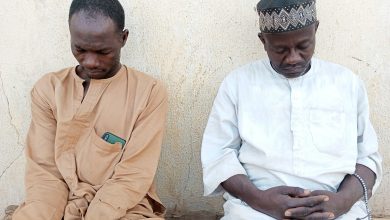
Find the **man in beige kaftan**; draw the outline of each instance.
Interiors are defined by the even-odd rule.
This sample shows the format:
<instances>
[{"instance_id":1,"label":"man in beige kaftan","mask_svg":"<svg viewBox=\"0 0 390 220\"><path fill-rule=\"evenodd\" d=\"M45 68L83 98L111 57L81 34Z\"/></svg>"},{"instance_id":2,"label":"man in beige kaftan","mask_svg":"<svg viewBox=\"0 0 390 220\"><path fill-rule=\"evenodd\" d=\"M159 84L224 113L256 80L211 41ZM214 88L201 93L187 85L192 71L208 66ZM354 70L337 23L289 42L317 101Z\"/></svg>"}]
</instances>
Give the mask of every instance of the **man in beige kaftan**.
<instances>
[{"instance_id":1,"label":"man in beige kaftan","mask_svg":"<svg viewBox=\"0 0 390 220\"><path fill-rule=\"evenodd\" d=\"M124 10L118 1L86 0L74 0L70 8L69 19L72 52L80 65L44 75L35 85L31 92L32 112L32 119L26 145L26 199L15 212L12 219L19 220L72 220L85 219L89 220L162 218L165 210L155 192L154 179L159 159L167 106L167 92L159 81L120 63L120 52L128 37L128 30L124 29ZM107 132L126 143L105 141L102 137Z\"/></svg>"}]
</instances>

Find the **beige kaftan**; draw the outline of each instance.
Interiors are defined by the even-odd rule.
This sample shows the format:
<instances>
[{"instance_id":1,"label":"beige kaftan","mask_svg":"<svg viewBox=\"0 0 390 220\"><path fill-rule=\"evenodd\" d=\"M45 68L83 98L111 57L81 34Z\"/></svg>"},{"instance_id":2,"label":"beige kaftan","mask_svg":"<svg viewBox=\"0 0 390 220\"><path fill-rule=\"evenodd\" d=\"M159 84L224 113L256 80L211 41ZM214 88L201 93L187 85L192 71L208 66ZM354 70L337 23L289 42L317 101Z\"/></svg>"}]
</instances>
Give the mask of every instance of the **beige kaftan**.
<instances>
[{"instance_id":1,"label":"beige kaftan","mask_svg":"<svg viewBox=\"0 0 390 220\"><path fill-rule=\"evenodd\" d=\"M160 82L144 74L123 66L112 78L91 81L86 95L83 100L83 80L76 75L74 67L46 75L36 83L31 93L32 109L32 120L26 143L26 199L13 215L13 220L58 220L62 219L69 220L83 219L90 220L162 218L165 210L155 192L154 180L159 158L167 108L167 94ZM120 143L110 144L100 137L106 132L110 132L126 140L126 144L122 150Z\"/></svg>"}]
</instances>

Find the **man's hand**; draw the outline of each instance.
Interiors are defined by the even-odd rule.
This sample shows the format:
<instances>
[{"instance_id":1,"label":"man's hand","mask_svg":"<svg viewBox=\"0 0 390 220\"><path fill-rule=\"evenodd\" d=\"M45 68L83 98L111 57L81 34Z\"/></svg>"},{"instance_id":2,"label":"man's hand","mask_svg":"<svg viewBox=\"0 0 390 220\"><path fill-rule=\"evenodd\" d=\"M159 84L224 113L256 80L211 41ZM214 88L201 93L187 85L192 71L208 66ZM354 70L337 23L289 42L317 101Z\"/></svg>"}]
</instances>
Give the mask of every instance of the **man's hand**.
<instances>
[{"instance_id":1,"label":"man's hand","mask_svg":"<svg viewBox=\"0 0 390 220\"><path fill-rule=\"evenodd\" d=\"M314 191L310 193L310 196L316 196L321 195L328 196L329 201L310 207L299 207L288 209L286 214L295 219L307 219L311 220L324 219L334 219L345 213L347 213L356 202L362 197L363 193L363 188L361 184L357 178L351 175L346 175L344 179L340 185L337 193L321 190ZM376 178L376 174L366 166L360 164L356 164L356 173L361 176L364 180L368 190L368 194L371 195L372 189Z\"/></svg>"},{"instance_id":2,"label":"man's hand","mask_svg":"<svg viewBox=\"0 0 390 220\"><path fill-rule=\"evenodd\" d=\"M336 193L328 191L321 190L317 190L310 193L310 197L315 197L320 195L329 197L329 201L325 201L313 206L305 207L304 206L290 209L286 210L286 215L294 219L315 220L330 219L334 219L340 216L345 213L350 209L353 204L347 201L341 193Z\"/></svg>"},{"instance_id":3,"label":"man's hand","mask_svg":"<svg viewBox=\"0 0 390 220\"><path fill-rule=\"evenodd\" d=\"M278 219L282 219L289 218L287 210L293 210L298 209L298 212L302 207L306 208L305 211L311 211L303 214L310 215L317 210L311 210L310 207L317 207L329 200L329 196L322 194L314 195L310 195L310 191L302 189L303 188L284 186L278 186L264 191L260 191L258 197L257 201L251 202L253 204L247 204L260 211L268 215ZM302 212L297 213L302 215Z\"/></svg>"},{"instance_id":4,"label":"man's hand","mask_svg":"<svg viewBox=\"0 0 390 220\"><path fill-rule=\"evenodd\" d=\"M259 189L249 180L247 176L240 174L233 176L221 184L226 191L248 204L249 206L258 211L278 219L283 219L288 218L286 215L286 211L299 207L313 207L317 206L325 201L329 200L328 196L322 195L320 194L316 196L310 196L310 191L298 187L280 186L271 188L263 191ZM312 214L311 212L306 215Z\"/></svg>"}]
</instances>

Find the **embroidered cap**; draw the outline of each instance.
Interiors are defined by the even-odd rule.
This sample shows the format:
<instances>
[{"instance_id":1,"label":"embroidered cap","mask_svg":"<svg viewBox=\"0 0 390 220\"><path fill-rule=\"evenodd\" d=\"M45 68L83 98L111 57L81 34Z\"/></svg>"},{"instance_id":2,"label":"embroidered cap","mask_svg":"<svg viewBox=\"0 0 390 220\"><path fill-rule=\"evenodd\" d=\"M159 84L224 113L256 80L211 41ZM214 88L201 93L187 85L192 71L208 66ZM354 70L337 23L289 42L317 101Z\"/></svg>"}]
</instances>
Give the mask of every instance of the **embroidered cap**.
<instances>
[{"instance_id":1,"label":"embroidered cap","mask_svg":"<svg viewBox=\"0 0 390 220\"><path fill-rule=\"evenodd\" d=\"M268 33L278 33L291 31L303 28L312 24L317 21L316 9L315 5L316 1L314 0L261 0L257 5L257 10L259 15L260 27L261 32Z\"/></svg>"}]
</instances>

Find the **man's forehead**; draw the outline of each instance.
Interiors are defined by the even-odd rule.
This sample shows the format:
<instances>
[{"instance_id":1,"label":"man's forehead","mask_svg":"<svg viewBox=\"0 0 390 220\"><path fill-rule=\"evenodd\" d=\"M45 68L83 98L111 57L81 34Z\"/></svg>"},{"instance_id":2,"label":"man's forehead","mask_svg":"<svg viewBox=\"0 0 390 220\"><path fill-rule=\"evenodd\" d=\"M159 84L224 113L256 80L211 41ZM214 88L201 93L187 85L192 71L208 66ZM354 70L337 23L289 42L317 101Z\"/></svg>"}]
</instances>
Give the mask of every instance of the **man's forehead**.
<instances>
[{"instance_id":1,"label":"man's forehead","mask_svg":"<svg viewBox=\"0 0 390 220\"><path fill-rule=\"evenodd\" d=\"M77 27L84 26L93 26L91 27L98 26L110 26L115 27L115 25L114 21L110 18L100 13L95 12L83 11L79 11L72 16L69 22L70 25Z\"/></svg>"},{"instance_id":2,"label":"man's forehead","mask_svg":"<svg viewBox=\"0 0 390 220\"><path fill-rule=\"evenodd\" d=\"M103 15L96 14L94 15L80 11L72 16L69 23L70 32L76 34L81 34L88 33L94 35L99 35L111 33L116 31L116 26L114 22L110 18Z\"/></svg>"},{"instance_id":3,"label":"man's forehead","mask_svg":"<svg viewBox=\"0 0 390 220\"><path fill-rule=\"evenodd\" d=\"M292 31L304 28L316 22L317 20L316 8L315 6L316 0L261 0L257 6L257 10L259 15L259 19L260 29L262 33L280 33Z\"/></svg>"}]
</instances>

